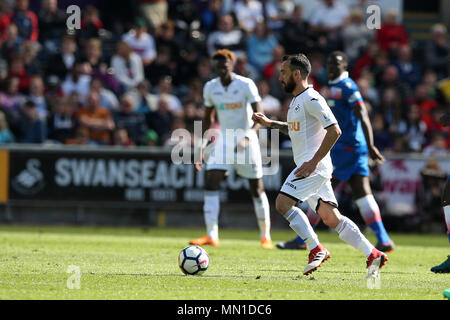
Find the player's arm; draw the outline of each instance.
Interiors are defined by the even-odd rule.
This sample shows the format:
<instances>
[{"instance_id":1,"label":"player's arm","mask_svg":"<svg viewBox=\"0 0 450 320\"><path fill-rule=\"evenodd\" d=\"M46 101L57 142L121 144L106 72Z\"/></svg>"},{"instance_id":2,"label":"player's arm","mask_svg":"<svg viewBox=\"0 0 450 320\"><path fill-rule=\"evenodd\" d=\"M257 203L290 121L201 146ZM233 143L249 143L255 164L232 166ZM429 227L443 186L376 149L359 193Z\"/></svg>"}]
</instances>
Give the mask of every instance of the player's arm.
<instances>
[{"instance_id":1,"label":"player's arm","mask_svg":"<svg viewBox=\"0 0 450 320\"><path fill-rule=\"evenodd\" d=\"M253 114L252 119L254 122L260 124L261 126L265 126L270 128L273 129L277 129L287 135L289 134L288 129L288 123L279 121L272 120L268 118L263 113L259 112Z\"/></svg>"},{"instance_id":2,"label":"player's arm","mask_svg":"<svg viewBox=\"0 0 450 320\"><path fill-rule=\"evenodd\" d=\"M260 102L259 101L257 102L251 103L251 107L252 107L254 113L263 113L263 110ZM261 124L255 121L252 127L253 130L258 131L261 126Z\"/></svg>"},{"instance_id":3,"label":"player's arm","mask_svg":"<svg viewBox=\"0 0 450 320\"><path fill-rule=\"evenodd\" d=\"M297 177L307 177L313 173L317 168L319 163L330 151L341 135L342 133L338 124L336 123L331 125L326 128L326 134L319 148L316 152L312 159L303 163L301 167L297 169L294 173Z\"/></svg>"},{"instance_id":4,"label":"player's arm","mask_svg":"<svg viewBox=\"0 0 450 320\"><path fill-rule=\"evenodd\" d=\"M368 148L369 154L372 159L379 162L383 162L385 160L378 149L374 146L373 132L367 109L363 101L361 99L354 107L354 114L361 120L361 124L365 137Z\"/></svg>"}]
</instances>

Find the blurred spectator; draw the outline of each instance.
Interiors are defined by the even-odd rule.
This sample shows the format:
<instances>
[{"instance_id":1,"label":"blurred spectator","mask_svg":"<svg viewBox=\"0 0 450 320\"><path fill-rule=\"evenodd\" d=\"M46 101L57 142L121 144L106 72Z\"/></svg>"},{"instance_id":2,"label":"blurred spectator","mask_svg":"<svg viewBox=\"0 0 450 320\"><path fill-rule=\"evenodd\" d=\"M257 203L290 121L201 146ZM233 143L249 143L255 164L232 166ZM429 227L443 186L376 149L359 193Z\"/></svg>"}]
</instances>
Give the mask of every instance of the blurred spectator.
<instances>
[{"instance_id":1,"label":"blurred spectator","mask_svg":"<svg viewBox=\"0 0 450 320\"><path fill-rule=\"evenodd\" d=\"M143 144L146 146L156 146L158 145L159 137L155 130L148 130L145 136L144 135Z\"/></svg>"},{"instance_id":2,"label":"blurred spectator","mask_svg":"<svg viewBox=\"0 0 450 320\"><path fill-rule=\"evenodd\" d=\"M62 81L64 81L69 72L72 68L76 60L78 60L77 51L77 46L76 39L71 35L63 35L62 39L60 52L50 57L49 61L52 63L48 63L46 73L49 75L56 75Z\"/></svg>"},{"instance_id":3,"label":"blurred spectator","mask_svg":"<svg viewBox=\"0 0 450 320\"><path fill-rule=\"evenodd\" d=\"M261 21L262 22L257 22L254 29L254 33L249 36L247 45L248 49L247 53L249 62L253 66L261 73L265 65L269 63L272 59L272 54L273 50L278 44L278 42L274 35L273 35L265 22Z\"/></svg>"},{"instance_id":4,"label":"blurred spectator","mask_svg":"<svg viewBox=\"0 0 450 320\"><path fill-rule=\"evenodd\" d=\"M245 53L241 53L237 55L236 56L236 60L234 68L234 72L239 75L249 78L253 80L257 80L259 77L259 73L257 69L252 65L248 63L248 59L246 54Z\"/></svg>"},{"instance_id":5,"label":"blurred spectator","mask_svg":"<svg viewBox=\"0 0 450 320\"><path fill-rule=\"evenodd\" d=\"M420 116L423 121L428 122L431 115L431 110L432 110L438 107L438 103L430 97L429 92L424 84L420 84L415 87L414 95L409 101L410 104L416 104L419 108Z\"/></svg>"},{"instance_id":6,"label":"blurred spectator","mask_svg":"<svg viewBox=\"0 0 450 320\"><path fill-rule=\"evenodd\" d=\"M186 100L183 104L184 113L184 117L183 120L186 126L186 128L189 132L193 133L194 131L194 122L197 121L201 121L204 119L202 118L200 110L201 110L193 100Z\"/></svg>"},{"instance_id":7,"label":"blurred spectator","mask_svg":"<svg viewBox=\"0 0 450 320\"><path fill-rule=\"evenodd\" d=\"M425 62L428 68L430 68L437 73L438 79L444 79L447 75L447 71L449 60L450 50L450 46L447 39L447 29L445 25L441 24L434 24L431 29L431 40L426 43L424 52L425 56Z\"/></svg>"},{"instance_id":8,"label":"blurred spectator","mask_svg":"<svg viewBox=\"0 0 450 320\"><path fill-rule=\"evenodd\" d=\"M423 154L427 156L444 156L448 155L446 141L444 133L436 131L432 133L431 140L430 144L423 149Z\"/></svg>"},{"instance_id":9,"label":"blurred spectator","mask_svg":"<svg viewBox=\"0 0 450 320\"><path fill-rule=\"evenodd\" d=\"M195 104L197 108L201 108L203 105L203 85L202 81L198 78L193 78L189 81L187 93L183 99L183 106L185 101L191 101Z\"/></svg>"},{"instance_id":10,"label":"blurred spectator","mask_svg":"<svg viewBox=\"0 0 450 320\"><path fill-rule=\"evenodd\" d=\"M261 101L261 105L263 109L265 115L273 119L277 119L278 116L280 111L281 107L280 101L274 97L270 95L270 88L269 84L266 79L261 79L256 83L257 85L258 91L262 100Z\"/></svg>"},{"instance_id":11,"label":"blurred spectator","mask_svg":"<svg viewBox=\"0 0 450 320\"><path fill-rule=\"evenodd\" d=\"M261 2L256 0L237 0L234 4L233 11L237 18L239 25L239 27L243 30L248 34L253 33L257 23L264 20L263 11L263 7Z\"/></svg>"},{"instance_id":12,"label":"blurred spectator","mask_svg":"<svg viewBox=\"0 0 450 320\"><path fill-rule=\"evenodd\" d=\"M396 67L392 65L388 65L383 71L378 83L379 89L382 94L387 88L391 88L395 90L400 100L401 106L401 115L405 115L404 110L405 112L404 105L405 107L407 97L410 96L411 93L408 87L401 81L399 79L398 71Z\"/></svg>"},{"instance_id":13,"label":"blurred spectator","mask_svg":"<svg viewBox=\"0 0 450 320\"><path fill-rule=\"evenodd\" d=\"M217 25L219 17L222 12L222 4L223 6L222 0L212 0L208 1L208 7L202 12L201 17L201 24L202 30L208 33L212 32L217 30Z\"/></svg>"},{"instance_id":14,"label":"blurred spectator","mask_svg":"<svg viewBox=\"0 0 450 320\"><path fill-rule=\"evenodd\" d=\"M60 82L58 77L54 75L51 75L46 78L45 84L45 96L48 102L51 106L54 106L58 100L64 96L64 93L62 89L61 90Z\"/></svg>"},{"instance_id":15,"label":"blurred spectator","mask_svg":"<svg viewBox=\"0 0 450 320\"><path fill-rule=\"evenodd\" d=\"M157 49L163 46L168 47L171 51L170 53L173 58L177 57L179 53L180 49L180 45L178 43L175 38L175 25L173 20L168 20L155 30L155 41Z\"/></svg>"},{"instance_id":16,"label":"blurred spectator","mask_svg":"<svg viewBox=\"0 0 450 320\"><path fill-rule=\"evenodd\" d=\"M394 64L397 68L399 72L399 80L407 84L411 88L413 88L420 82L421 78L420 66L416 62L412 61L412 51L411 46L407 44L399 47L398 52L398 56L397 60Z\"/></svg>"},{"instance_id":17,"label":"blurred spectator","mask_svg":"<svg viewBox=\"0 0 450 320\"><path fill-rule=\"evenodd\" d=\"M127 130L127 135L131 140L134 144L138 145L142 144L143 139L146 132L147 132L146 119L144 114L135 110L134 100L132 96L126 94L121 97L119 110L115 111L113 115L114 122L117 128L123 128Z\"/></svg>"},{"instance_id":18,"label":"blurred spectator","mask_svg":"<svg viewBox=\"0 0 450 320\"><path fill-rule=\"evenodd\" d=\"M203 57L205 58L201 58L197 64L196 69L196 75L203 85L212 78L212 67L210 59L207 57Z\"/></svg>"},{"instance_id":19,"label":"blurred spectator","mask_svg":"<svg viewBox=\"0 0 450 320\"><path fill-rule=\"evenodd\" d=\"M86 127L89 131L89 139L97 144L102 145L106 145L110 144L110 140L111 138L110 133L115 127L115 125L110 114L108 110L100 106L99 103L100 98L98 92L91 92L87 98L87 102L85 107L83 107L76 111L75 116L79 125Z\"/></svg>"},{"instance_id":20,"label":"blurred spectator","mask_svg":"<svg viewBox=\"0 0 450 320\"><path fill-rule=\"evenodd\" d=\"M377 41L381 49L389 52L392 50L397 50L400 46L409 44L409 42L407 34L403 25L397 22L397 11L393 9L388 11L382 24L380 29L377 29L376 36Z\"/></svg>"},{"instance_id":21,"label":"blurred spectator","mask_svg":"<svg viewBox=\"0 0 450 320\"><path fill-rule=\"evenodd\" d=\"M39 117L36 106L32 101L27 101L23 107L21 111L22 112L20 124L20 133L17 137L18 141L24 143L43 143L46 139L47 132L46 131L46 123L41 119Z\"/></svg>"},{"instance_id":22,"label":"blurred spectator","mask_svg":"<svg viewBox=\"0 0 450 320\"><path fill-rule=\"evenodd\" d=\"M199 52L197 48L193 45L188 43L180 50L179 55L178 64L176 69L176 73L174 79L174 83L180 86L185 86L192 78L196 77L197 62L199 58Z\"/></svg>"},{"instance_id":23,"label":"blurred spectator","mask_svg":"<svg viewBox=\"0 0 450 320\"><path fill-rule=\"evenodd\" d=\"M86 98L90 91L90 86L91 76L87 74L86 75L85 64L80 62L75 62L72 67L71 72L67 75L65 80L62 84L61 87L65 95L69 95L73 92L77 93L82 103L84 103Z\"/></svg>"},{"instance_id":24,"label":"blurred spectator","mask_svg":"<svg viewBox=\"0 0 450 320\"><path fill-rule=\"evenodd\" d=\"M293 1L287 0L270 0L266 2L265 7L266 14L268 27L276 33L280 32L284 27L287 20L292 16L294 9L295 5ZM300 50L299 52L305 52Z\"/></svg>"},{"instance_id":25,"label":"blurred spectator","mask_svg":"<svg viewBox=\"0 0 450 320\"><path fill-rule=\"evenodd\" d=\"M111 66L114 70L115 76L119 82L122 88L122 91L126 91L132 89L139 83L144 80L144 72L141 58L137 54L133 52L131 47L124 41L120 41L117 46L116 54L112 57L111 62Z\"/></svg>"},{"instance_id":26,"label":"blurred spectator","mask_svg":"<svg viewBox=\"0 0 450 320\"><path fill-rule=\"evenodd\" d=\"M303 8L299 5L296 5L292 13L286 21L284 28L280 30L281 43L284 47L287 54L295 54L301 52L308 54L315 45L316 37L315 33L311 30L310 26L307 21L304 21L302 16L303 12Z\"/></svg>"},{"instance_id":27,"label":"blurred spectator","mask_svg":"<svg viewBox=\"0 0 450 320\"><path fill-rule=\"evenodd\" d=\"M397 127L400 122L402 118L402 104L400 96L394 87L387 87L383 92L381 96L380 105L380 110L383 114L390 131L393 132L397 131Z\"/></svg>"},{"instance_id":28,"label":"blurred spectator","mask_svg":"<svg viewBox=\"0 0 450 320\"><path fill-rule=\"evenodd\" d=\"M82 10L81 29L77 31L80 44L83 47L85 43L88 39L95 38L100 38L100 31L103 27L103 23L100 19L98 9L92 5L88 5Z\"/></svg>"},{"instance_id":29,"label":"blurred spectator","mask_svg":"<svg viewBox=\"0 0 450 320\"><path fill-rule=\"evenodd\" d=\"M145 80L138 84L135 89L127 92L127 95L133 96L135 109L136 112L145 114L151 111L155 111L157 107L157 96L151 93L150 92L151 85L149 81Z\"/></svg>"},{"instance_id":30,"label":"blurred spectator","mask_svg":"<svg viewBox=\"0 0 450 320\"><path fill-rule=\"evenodd\" d=\"M90 133L88 128L84 126L79 126L76 130L75 137L72 139L68 139L66 140L66 144L71 145L97 145L97 142L90 140Z\"/></svg>"},{"instance_id":31,"label":"blurred spectator","mask_svg":"<svg viewBox=\"0 0 450 320\"><path fill-rule=\"evenodd\" d=\"M183 42L191 38L192 32L199 30L201 25L199 12L197 12L198 8L195 2L188 0L178 0L169 6L169 18L175 22L176 30L180 37Z\"/></svg>"},{"instance_id":32,"label":"blurred spectator","mask_svg":"<svg viewBox=\"0 0 450 320\"><path fill-rule=\"evenodd\" d=\"M158 83L157 90L157 99L161 101L161 97L164 97L164 103L168 103L168 110L173 113L178 113L182 112L182 106L181 102L177 96L173 94L172 93L172 79L170 76L166 76L161 79Z\"/></svg>"},{"instance_id":33,"label":"blurred spectator","mask_svg":"<svg viewBox=\"0 0 450 320\"><path fill-rule=\"evenodd\" d=\"M60 40L66 31L66 21L67 17L65 11L58 9L58 0L41 0L41 8L38 15L39 29L39 41L45 48L49 53L55 54L57 50L60 45Z\"/></svg>"},{"instance_id":34,"label":"blurred spectator","mask_svg":"<svg viewBox=\"0 0 450 320\"><path fill-rule=\"evenodd\" d=\"M149 80L150 82L155 84L159 82L164 76L171 76L171 77L175 76L175 72L176 64L173 58L172 59L170 48L162 45L162 46L158 47L158 53L155 60L145 69L145 78Z\"/></svg>"},{"instance_id":35,"label":"blurred spectator","mask_svg":"<svg viewBox=\"0 0 450 320\"><path fill-rule=\"evenodd\" d=\"M43 80L41 76L34 76L30 78L30 91L28 96L28 100L32 101L36 105L36 109L38 116L42 119L46 119L48 115L51 108L44 94L45 89Z\"/></svg>"},{"instance_id":36,"label":"blurred spectator","mask_svg":"<svg viewBox=\"0 0 450 320\"><path fill-rule=\"evenodd\" d=\"M55 105L52 113L48 119L47 123L48 133L48 138L52 140L57 141L63 144L75 138L77 123L77 121L74 115L74 111L67 98L63 98L58 100L58 101Z\"/></svg>"},{"instance_id":37,"label":"blurred spectator","mask_svg":"<svg viewBox=\"0 0 450 320\"><path fill-rule=\"evenodd\" d=\"M357 81L357 85L365 103L367 104L369 103L372 107L373 108L377 109L379 104L379 94L376 88L372 87L370 83L368 77L360 77Z\"/></svg>"},{"instance_id":38,"label":"blurred spectator","mask_svg":"<svg viewBox=\"0 0 450 320\"><path fill-rule=\"evenodd\" d=\"M347 21L349 13L348 7L340 0L321 0L315 8L313 13L309 20L312 27L312 30L320 34L322 38L321 42L325 44L327 51L332 51L338 49L341 36L341 32Z\"/></svg>"},{"instance_id":39,"label":"blurred spectator","mask_svg":"<svg viewBox=\"0 0 450 320\"><path fill-rule=\"evenodd\" d=\"M10 23L8 15L9 11L8 7L7 6L4 2L0 2L0 39L4 39L6 29Z\"/></svg>"},{"instance_id":40,"label":"blurred spectator","mask_svg":"<svg viewBox=\"0 0 450 320\"><path fill-rule=\"evenodd\" d=\"M3 38L3 42L1 48L1 56L9 62L11 61L13 57L20 53L21 47L23 40L19 35L17 26L14 24L9 24L6 28Z\"/></svg>"},{"instance_id":41,"label":"blurred spectator","mask_svg":"<svg viewBox=\"0 0 450 320\"><path fill-rule=\"evenodd\" d=\"M0 112L0 144L13 143L14 141L14 137L12 133L9 129L8 123L6 120L5 114L1 111Z\"/></svg>"},{"instance_id":42,"label":"blurred spectator","mask_svg":"<svg viewBox=\"0 0 450 320\"><path fill-rule=\"evenodd\" d=\"M29 40L34 42L38 40L39 32L39 28L38 19L35 13L29 10L28 11L29 4L29 0L16 0L14 10L8 15L9 23L14 24L17 26L20 37L25 40Z\"/></svg>"},{"instance_id":43,"label":"blurred spectator","mask_svg":"<svg viewBox=\"0 0 450 320\"><path fill-rule=\"evenodd\" d=\"M152 35L147 32L147 28L143 19L138 18L134 23L133 27L127 34L123 35L122 40L128 43L135 53L137 53L140 57L144 66L149 66L156 57L156 48L154 39Z\"/></svg>"},{"instance_id":44,"label":"blurred spectator","mask_svg":"<svg viewBox=\"0 0 450 320\"><path fill-rule=\"evenodd\" d=\"M356 61L353 68L352 74L352 78L356 80L360 77L362 72L366 70L370 70L374 67L375 63L375 59L376 57L379 53L380 52L378 44L375 42L370 42L365 50L365 51Z\"/></svg>"},{"instance_id":45,"label":"blurred spectator","mask_svg":"<svg viewBox=\"0 0 450 320\"><path fill-rule=\"evenodd\" d=\"M436 99L442 104L450 104L450 60L448 63L448 73L446 78L438 82L437 85Z\"/></svg>"},{"instance_id":46,"label":"blurred spectator","mask_svg":"<svg viewBox=\"0 0 450 320\"><path fill-rule=\"evenodd\" d=\"M350 18L349 23L343 28L342 33L344 51L347 55L351 66L361 54L362 52L367 46L374 36L374 31L368 28L367 27L364 18L364 13L359 9L353 9L350 14Z\"/></svg>"},{"instance_id":47,"label":"blurred spectator","mask_svg":"<svg viewBox=\"0 0 450 320\"><path fill-rule=\"evenodd\" d=\"M37 56L38 52L36 45L37 44L30 41L27 41L22 44L22 48L25 67L26 73L30 76L36 75L40 75L41 76L43 74L40 60Z\"/></svg>"},{"instance_id":48,"label":"blurred spectator","mask_svg":"<svg viewBox=\"0 0 450 320\"><path fill-rule=\"evenodd\" d=\"M94 91L98 93L100 97L100 101L99 102L100 106L109 110L113 110L118 108L119 102L116 96L112 91L108 89L103 86L103 83L100 78L94 77L91 79L90 86L90 92Z\"/></svg>"},{"instance_id":49,"label":"blurred spectator","mask_svg":"<svg viewBox=\"0 0 450 320\"><path fill-rule=\"evenodd\" d=\"M170 138L171 128L174 117L173 113L169 109L169 103L166 95L164 95L159 97L157 104L157 110L150 112L146 114L146 120L149 130L154 130L157 134L159 138L158 143L160 146L165 144L166 140Z\"/></svg>"},{"instance_id":50,"label":"blurred spectator","mask_svg":"<svg viewBox=\"0 0 450 320\"><path fill-rule=\"evenodd\" d=\"M269 93L280 100L284 98L286 94L280 83L278 79L279 75L279 71L282 65L284 53L285 55L284 47L279 45L275 47L272 53L272 61L264 67L263 74L264 78L269 82L271 90Z\"/></svg>"},{"instance_id":51,"label":"blurred spectator","mask_svg":"<svg viewBox=\"0 0 450 320\"><path fill-rule=\"evenodd\" d=\"M158 27L167 20L168 10L168 5L167 0L137 0L140 4L140 8L144 15L151 25L152 27L156 28Z\"/></svg>"},{"instance_id":52,"label":"blurred spectator","mask_svg":"<svg viewBox=\"0 0 450 320\"><path fill-rule=\"evenodd\" d=\"M117 128L116 129L113 134L113 145L116 146L125 147L129 147L135 145L133 141L129 136L128 131L124 128L119 128L121 127Z\"/></svg>"},{"instance_id":53,"label":"blurred spectator","mask_svg":"<svg viewBox=\"0 0 450 320\"><path fill-rule=\"evenodd\" d=\"M216 50L223 49L228 49L234 52L235 54L244 52L246 49L246 37L243 31L239 29L235 29L233 18L230 14L224 14L219 17L218 30L210 33L207 39L207 50L210 57Z\"/></svg>"},{"instance_id":54,"label":"blurred spectator","mask_svg":"<svg viewBox=\"0 0 450 320\"><path fill-rule=\"evenodd\" d=\"M321 53L317 52L313 52L315 53L312 53L310 57L309 56L311 67L311 73L309 79L308 77L309 83L314 85L315 90L320 91L322 87L327 85L328 81L328 78L324 62L324 57Z\"/></svg>"},{"instance_id":55,"label":"blurred spectator","mask_svg":"<svg viewBox=\"0 0 450 320\"><path fill-rule=\"evenodd\" d=\"M24 58L23 55L17 55L12 59L8 73L9 78L10 77L14 77L19 79L19 91L23 93L27 92L29 88L29 84L30 78L26 71L25 66Z\"/></svg>"},{"instance_id":56,"label":"blurred spectator","mask_svg":"<svg viewBox=\"0 0 450 320\"><path fill-rule=\"evenodd\" d=\"M392 148L392 135L387 128L384 118L383 113L376 113L371 117L371 121L373 132L373 137L375 146L381 151Z\"/></svg>"},{"instance_id":57,"label":"blurred spectator","mask_svg":"<svg viewBox=\"0 0 450 320\"><path fill-rule=\"evenodd\" d=\"M434 134L442 134L442 138L446 141L447 146L450 147L450 127L446 127L442 126L440 120L443 115L447 112L448 114L448 109L438 107L431 110L431 116L427 117L422 117L422 120L426 123L427 127L426 137L428 138L428 141L430 141Z\"/></svg>"},{"instance_id":58,"label":"blurred spectator","mask_svg":"<svg viewBox=\"0 0 450 320\"><path fill-rule=\"evenodd\" d=\"M414 104L409 107L406 120L401 120L397 128L397 132L407 138L410 151L419 152L422 150L422 145L426 142L425 135L427 128L426 124L420 120L419 106Z\"/></svg>"}]
</instances>

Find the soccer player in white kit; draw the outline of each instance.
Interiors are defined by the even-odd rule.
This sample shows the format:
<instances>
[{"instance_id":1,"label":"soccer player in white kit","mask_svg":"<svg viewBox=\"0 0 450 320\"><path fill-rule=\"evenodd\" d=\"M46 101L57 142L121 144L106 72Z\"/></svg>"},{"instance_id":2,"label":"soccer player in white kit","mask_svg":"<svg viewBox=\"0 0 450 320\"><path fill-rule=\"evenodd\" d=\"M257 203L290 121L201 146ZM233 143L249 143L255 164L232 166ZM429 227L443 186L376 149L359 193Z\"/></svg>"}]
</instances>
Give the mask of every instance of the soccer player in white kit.
<instances>
[{"instance_id":1,"label":"soccer player in white kit","mask_svg":"<svg viewBox=\"0 0 450 320\"><path fill-rule=\"evenodd\" d=\"M270 208L268 199L264 191L262 180L263 175L261 153L257 133L260 125L252 121L251 117L254 112L262 112L261 101L256 85L251 79L233 73L235 57L233 53L225 48L215 52L212 58L215 63L215 69L218 77L207 82L204 87L204 96L205 114L202 129L202 136L210 127L215 118L216 112L221 128L221 133L214 143L213 149L209 157L205 154L206 170L206 179L203 211L206 227L207 235L189 242L194 245L210 245L219 246L218 221L220 205L219 192L221 182L224 178L227 171L233 166L238 175L248 180L249 186L260 231L261 247L268 249L273 248L270 232ZM202 169L202 162L194 165L198 171Z\"/></svg>"},{"instance_id":2,"label":"soccer player in white kit","mask_svg":"<svg viewBox=\"0 0 450 320\"><path fill-rule=\"evenodd\" d=\"M271 120L261 113L255 113L252 117L254 121L271 128L279 130L289 135L292 142L292 148L296 167L285 181L276 200L276 208L290 224L291 228L305 241L310 251L308 263L303 272L306 275L311 273L330 257L328 250L321 245L304 212L296 206L298 201L307 201L311 208L315 210L327 226L336 230L340 238L362 252L367 258L367 265L369 276L375 276L388 259L386 255L374 247L364 236L353 222L338 211L336 199L331 184L331 180L333 168L329 152L342 133L332 112L323 97L308 84L308 79L311 69L310 61L302 54L284 56L279 79L286 92L292 93L294 97L291 102L287 116L287 122L283 122Z\"/></svg>"}]
</instances>

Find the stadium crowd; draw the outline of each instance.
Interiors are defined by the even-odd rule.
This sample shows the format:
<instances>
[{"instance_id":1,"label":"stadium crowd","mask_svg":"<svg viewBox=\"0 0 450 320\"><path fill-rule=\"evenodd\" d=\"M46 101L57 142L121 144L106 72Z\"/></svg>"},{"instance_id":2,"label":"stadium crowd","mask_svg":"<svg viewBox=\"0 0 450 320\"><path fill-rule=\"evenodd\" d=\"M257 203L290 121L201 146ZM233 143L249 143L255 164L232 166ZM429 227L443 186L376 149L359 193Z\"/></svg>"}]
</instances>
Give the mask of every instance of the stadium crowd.
<instances>
[{"instance_id":1,"label":"stadium crowd","mask_svg":"<svg viewBox=\"0 0 450 320\"><path fill-rule=\"evenodd\" d=\"M59 0L43 0L37 5L30 4L28 0L0 0L0 143L48 143L129 146L133 145L164 146L171 145L170 134L174 129L185 128L192 132L194 121L203 119L203 85L215 75L209 56L217 49L228 48L236 54L235 72L253 79L258 86L264 111L272 118L285 120L290 99L283 91L278 80L278 69L285 54L302 52L307 54L312 64L311 82L322 95L329 96L325 66L327 55L334 50L342 50L349 56L350 75L357 83L369 109L376 145L381 151L402 152L421 152L434 155L447 154L450 143L449 129L440 126L439 119L450 108L450 49L445 24L436 24L430 29L430 39L419 45L410 39L403 25L398 23L396 11L383 12L383 20L380 30L369 30L366 25L366 9L370 1L355 0L353 6L342 0L316 0L316 8L306 20L301 5L295 0L266 1L246 0L175 1L155 0L126 0L127 7L135 9L127 16L112 0L107 10L100 10L89 1L82 8L81 29L73 31L67 30L66 22L68 15ZM282 136L281 147L290 148L289 137Z\"/></svg>"}]
</instances>

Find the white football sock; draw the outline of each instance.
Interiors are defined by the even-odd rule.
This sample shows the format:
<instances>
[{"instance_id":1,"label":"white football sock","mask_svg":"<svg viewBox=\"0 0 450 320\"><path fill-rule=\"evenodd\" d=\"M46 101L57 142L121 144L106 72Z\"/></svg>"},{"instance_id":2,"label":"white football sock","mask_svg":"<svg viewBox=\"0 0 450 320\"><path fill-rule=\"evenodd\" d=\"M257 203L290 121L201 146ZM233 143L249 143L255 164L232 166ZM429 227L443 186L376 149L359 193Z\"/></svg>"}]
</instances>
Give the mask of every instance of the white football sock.
<instances>
[{"instance_id":1,"label":"white football sock","mask_svg":"<svg viewBox=\"0 0 450 320\"><path fill-rule=\"evenodd\" d=\"M356 200L355 203L356 203L358 207L362 217L367 225L370 225L375 222L379 222L382 221L379 207L372 193Z\"/></svg>"},{"instance_id":2,"label":"white football sock","mask_svg":"<svg viewBox=\"0 0 450 320\"><path fill-rule=\"evenodd\" d=\"M296 207L292 207L284 216L286 220L290 221L290 226L304 241L307 245L309 250L311 250L318 246L320 243L317 235L310 224L308 219L306 215L300 208Z\"/></svg>"},{"instance_id":3,"label":"white football sock","mask_svg":"<svg viewBox=\"0 0 450 320\"><path fill-rule=\"evenodd\" d=\"M340 215L340 221L335 229L338 233L340 238L355 248L360 251L367 257L370 255L374 247L365 237L360 231L357 225L347 217Z\"/></svg>"},{"instance_id":4,"label":"white football sock","mask_svg":"<svg viewBox=\"0 0 450 320\"><path fill-rule=\"evenodd\" d=\"M204 196L204 204L203 208L204 212L204 218L206 226L207 234L211 239L218 240L218 219L220 207L219 191L205 191Z\"/></svg>"},{"instance_id":5,"label":"white football sock","mask_svg":"<svg viewBox=\"0 0 450 320\"><path fill-rule=\"evenodd\" d=\"M271 239L270 232L270 227L271 223L270 218L270 209L269 202L267 196L264 191L259 197L253 199L254 208L258 223L260 231L260 238L265 238L269 240Z\"/></svg>"},{"instance_id":6,"label":"white football sock","mask_svg":"<svg viewBox=\"0 0 450 320\"><path fill-rule=\"evenodd\" d=\"M447 229L447 233L450 234L450 205L448 205L444 207L445 221L446 221Z\"/></svg>"}]
</instances>

